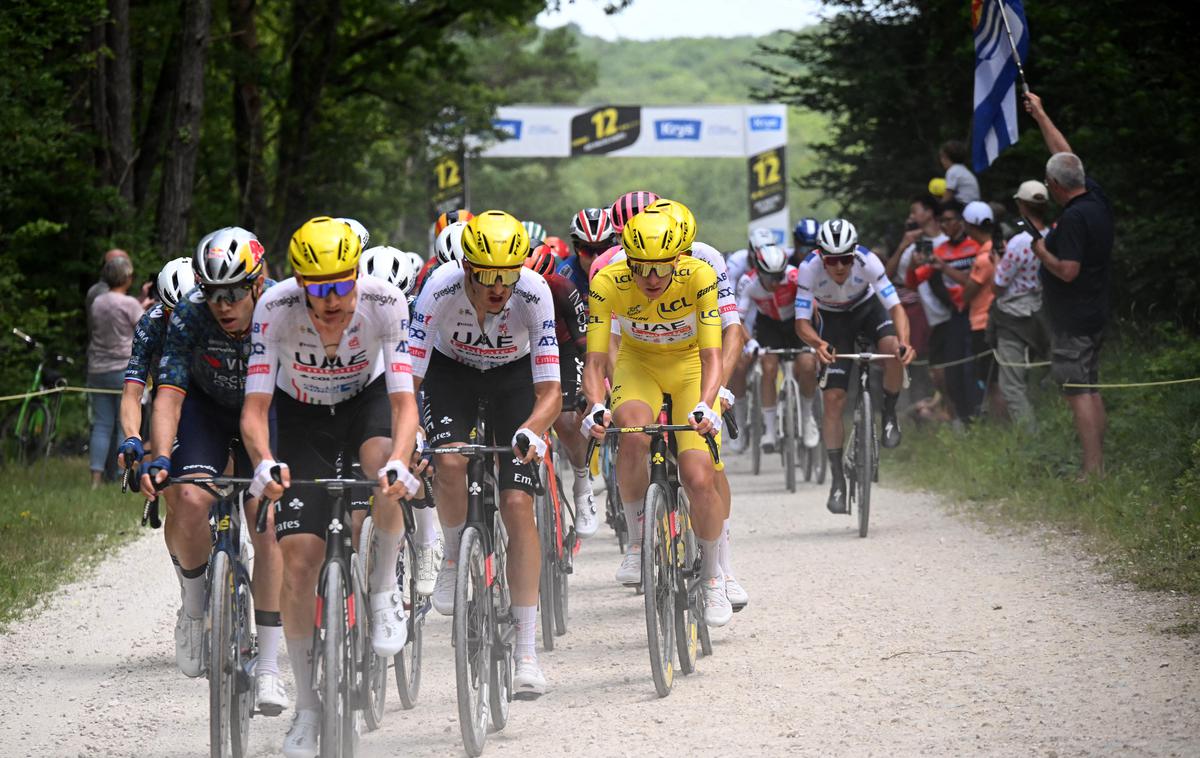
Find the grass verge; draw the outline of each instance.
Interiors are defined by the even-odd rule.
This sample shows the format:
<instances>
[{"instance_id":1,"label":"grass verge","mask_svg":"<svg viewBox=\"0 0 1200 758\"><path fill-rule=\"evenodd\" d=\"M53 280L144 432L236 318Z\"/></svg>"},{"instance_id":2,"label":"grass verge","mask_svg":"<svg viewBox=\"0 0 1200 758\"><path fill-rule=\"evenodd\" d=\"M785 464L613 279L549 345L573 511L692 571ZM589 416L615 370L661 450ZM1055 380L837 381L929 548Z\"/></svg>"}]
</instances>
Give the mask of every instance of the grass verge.
<instances>
[{"instance_id":1,"label":"grass verge","mask_svg":"<svg viewBox=\"0 0 1200 758\"><path fill-rule=\"evenodd\" d=\"M1200 383L1157 388L1115 389L1103 391L1109 422L1105 448L1107 477L1080 485L1073 480L1078 470L1078 446L1070 413L1055 389L1035 393L1039 429L1035 432L983 421L960 433L948 428L906 428L904 444L883 458L884 469L891 480L945 493L977 509L1010 521L1043 523L1081 534L1117 576L1146 589L1176 591L1200 596ZM1196 375L1200 366L1200 343L1165 326L1139 331L1125 324L1105 347L1101 382L1115 383L1182 378Z\"/></svg>"},{"instance_id":2,"label":"grass verge","mask_svg":"<svg viewBox=\"0 0 1200 758\"><path fill-rule=\"evenodd\" d=\"M5 467L0 470L0 625L2 629L58 586L75 578L118 546L134 538L140 530L141 501L135 496L121 493L118 486L109 485L95 491L90 489L88 463L84 458L59 458L27 468Z\"/></svg>"}]
</instances>

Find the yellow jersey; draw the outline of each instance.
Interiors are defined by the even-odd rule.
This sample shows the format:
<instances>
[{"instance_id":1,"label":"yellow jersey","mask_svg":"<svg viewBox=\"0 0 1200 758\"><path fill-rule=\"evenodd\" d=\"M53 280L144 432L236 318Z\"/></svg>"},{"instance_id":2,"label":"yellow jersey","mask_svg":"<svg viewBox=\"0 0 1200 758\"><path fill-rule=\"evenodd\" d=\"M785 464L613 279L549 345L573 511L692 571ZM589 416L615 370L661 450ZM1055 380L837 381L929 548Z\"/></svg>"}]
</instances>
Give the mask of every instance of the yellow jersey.
<instances>
[{"instance_id":1,"label":"yellow jersey","mask_svg":"<svg viewBox=\"0 0 1200 758\"><path fill-rule=\"evenodd\" d=\"M677 261L671 283L660 297L653 301L648 300L634 282L626 260L614 263L600 270L590 284L587 352L608 353L612 317L619 321L623 337L621 348L644 354L660 354L677 355L721 346L721 322L718 304L718 287L716 274L711 266L691 256L681 256Z\"/></svg>"}]
</instances>

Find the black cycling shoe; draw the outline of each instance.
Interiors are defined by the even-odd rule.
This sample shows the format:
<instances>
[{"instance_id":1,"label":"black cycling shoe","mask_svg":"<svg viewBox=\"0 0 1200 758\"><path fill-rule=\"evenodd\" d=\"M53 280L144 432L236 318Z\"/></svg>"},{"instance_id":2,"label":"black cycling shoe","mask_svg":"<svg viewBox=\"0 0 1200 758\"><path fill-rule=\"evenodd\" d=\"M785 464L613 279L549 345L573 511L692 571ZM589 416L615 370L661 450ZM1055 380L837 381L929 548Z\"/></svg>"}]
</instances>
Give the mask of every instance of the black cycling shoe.
<instances>
[{"instance_id":1,"label":"black cycling shoe","mask_svg":"<svg viewBox=\"0 0 1200 758\"><path fill-rule=\"evenodd\" d=\"M848 513L845 489L834 487L830 492L827 502L827 508L831 513L838 514L844 514Z\"/></svg>"},{"instance_id":2,"label":"black cycling shoe","mask_svg":"<svg viewBox=\"0 0 1200 758\"><path fill-rule=\"evenodd\" d=\"M883 430L881 443L884 448L895 448L901 443L901 431L897 419L894 414L890 415L884 415L883 422Z\"/></svg>"}]
</instances>

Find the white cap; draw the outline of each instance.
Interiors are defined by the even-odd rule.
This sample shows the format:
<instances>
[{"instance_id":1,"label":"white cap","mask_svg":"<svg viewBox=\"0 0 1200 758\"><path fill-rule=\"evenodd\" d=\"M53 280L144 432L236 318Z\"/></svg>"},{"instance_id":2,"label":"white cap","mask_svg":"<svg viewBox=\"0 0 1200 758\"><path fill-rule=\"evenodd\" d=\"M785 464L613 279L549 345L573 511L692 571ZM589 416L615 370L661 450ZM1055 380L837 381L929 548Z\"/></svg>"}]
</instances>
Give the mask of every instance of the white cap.
<instances>
[{"instance_id":1,"label":"white cap","mask_svg":"<svg viewBox=\"0 0 1200 758\"><path fill-rule=\"evenodd\" d=\"M1018 191L1013 197L1020 200L1033 203L1044 203L1048 202L1049 194L1047 187L1040 181L1036 180L1025 180L1019 187Z\"/></svg>"},{"instance_id":2,"label":"white cap","mask_svg":"<svg viewBox=\"0 0 1200 758\"><path fill-rule=\"evenodd\" d=\"M975 226L980 226L986 223L990 223L994 221L993 213L991 208L987 203L980 201L972 201L966 205L963 211L963 218L966 223Z\"/></svg>"}]
</instances>

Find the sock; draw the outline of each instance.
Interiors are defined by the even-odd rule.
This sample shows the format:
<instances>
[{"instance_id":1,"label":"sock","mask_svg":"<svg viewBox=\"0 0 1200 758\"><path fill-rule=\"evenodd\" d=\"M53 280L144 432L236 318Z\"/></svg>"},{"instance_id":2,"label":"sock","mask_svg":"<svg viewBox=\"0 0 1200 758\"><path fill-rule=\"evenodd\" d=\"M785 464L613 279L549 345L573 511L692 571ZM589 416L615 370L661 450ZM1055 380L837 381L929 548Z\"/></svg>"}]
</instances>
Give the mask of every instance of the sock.
<instances>
[{"instance_id":1,"label":"sock","mask_svg":"<svg viewBox=\"0 0 1200 758\"><path fill-rule=\"evenodd\" d=\"M182 569L175 554L169 554L178 583L179 582L181 601L183 597L183 586L184 578L182 573Z\"/></svg>"},{"instance_id":2,"label":"sock","mask_svg":"<svg viewBox=\"0 0 1200 758\"><path fill-rule=\"evenodd\" d=\"M831 482L834 488L841 488L844 486L843 461L843 448L827 449L828 460L830 470Z\"/></svg>"},{"instance_id":3,"label":"sock","mask_svg":"<svg viewBox=\"0 0 1200 758\"><path fill-rule=\"evenodd\" d=\"M696 538L701 550L701 571L703 579L716 578L723 578L722 572L719 559L719 540L705 540Z\"/></svg>"},{"instance_id":4,"label":"sock","mask_svg":"<svg viewBox=\"0 0 1200 758\"><path fill-rule=\"evenodd\" d=\"M189 618L198 619L203 617L206 598L205 576L207 568L207 563L193 569L181 569L181 579L183 591L183 604L184 612Z\"/></svg>"},{"instance_id":5,"label":"sock","mask_svg":"<svg viewBox=\"0 0 1200 758\"><path fill-rule=\"evenodd\" d=\"M801 410L802 416L809 419L813 419L813 408L815 396L809 396L807 397L801 394L800 397Z\"/></svg>"},{"instance_id":6,"label":"sock","mask_svg":"<svg viewBox=\"0 0 1200 758\"><path fill-rule=\"evenodd\" d=\"M576 480L590 479L590 472L587 467L581 468L577 468L573 466L572 468Z\"/></svg>"},{"instance_id":7,"label":"sock","mask_svg":"<svg viewBox=\"0 0 1200 758\"><path fill-rule=\"evenodd\" d=\"M397 584L396 567L399 550L400 534L385 531L376 525L373 536L375 557L370 574L367 580L370 594L386 592L396 589Z\"/></svg>"},{"instance_id":8,"label":"sock","mask_svg":"<svg viewBox=\"0 0 1200 758\"><path fill-rule=\"evenodd\" d=\"M764 428L764 432L768 438L773 438L777 436L776 432L777 418L777 406L771 406L769 407L763 406Z\"/></svg>"},{"instance_id":9,"label":"sock","mask_svg":"<svg viewBox=\"0 0 1200 758\"><path fill-rule=\"evenodd\" d=\"M456 563L459 556L459 551L461 543L461 536L465 523L465 519L464 522L452 527L443 527L443 536L445 552L445 561Z\"/></svg>"},{"instance_id":10,"label":"sock","mask_svg":"<svg viewBox=\"0 0 1200 758\"><path fill-rule=\"evenodd\" d=\"M515 624L516 634L515 638L514 657L518 659L525 657L536 657L535 645L536 631L536 606L520 606L512 605L511 609Z\"/></svg>"},{"instance_id":11,"label":"sock","mask_svg":"<svg viewBox=\"0 0 1200 758\"><path fill-rule=\"evenodd\" d=\"M640 545L642 539L643 527L644 496L643 498L631 501L623 501L623 505L625 513L629 536L630 543Z\"/></svg>"},{"instance_id":12,"label":"sock","mask_svg":"<svg viewBox=\"0 0 1200 758\"><path fill-rule=\"evenodd\" d=\"M287 643L287 648L292 667L293 675L296 685L296 697L295 710L318 710L320 706L319 698L313 688L314 664L311 656L313 640L312 635L301 638L288 638Z\"/></svg>"},{"instance_id":13,"label":"sock","mask_svg":"<svg viewBox=\"0 0 1200 758\"><path fill-rule=\"evenodd\" d=\"M413 513L415 525L415 541L417 545L426 546L436 543L439 535L436 510L431 507L413 508Z\"/></svg>"},{"instance_id":14,"label":"sock","mask_svg":"<svg viewBox=\"0 0 1200 758\"><path fill-rule=\"evenodd\" d=\"M883 413L888 416L895 416L896 405L899 397L899 392L891 393L885 390L883 391Z\"/></svg>"},{"instance_id":15,"label":"sock","mask_svg":"<svg viewBox=\"0 0 1200 758\"><path fill-rule=\"evenodd\" d=\"M719 559L722 572L728 576L733 576L732 565L732 551L730 543L730 519L725 519L721 537L719 541Z\"/></svg>"},{"instance_id":16,"label":"sock","mask_svg":"<svg viewBox=\"0 0 1200 758\"><path fill-rule=\"evenodd\" d=\"M739 430L743 430L748 428L748 406L744 398L738 398L734 406L734 418Z\"/></svg>"},{"instance_id":17,"label":"sock","mask_svg":"<svg viewBox=\"0 0 1200 758\"><path fill-rule=\"evenodd\" d=\"M255 674L270 673L279 676L278 661L278 649L283 637L280 615L279 611L274 612L255 610L255 619L258 647L258 654L255 670Z\"/></svg>"}]
</instances>

